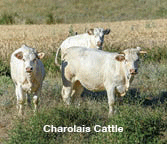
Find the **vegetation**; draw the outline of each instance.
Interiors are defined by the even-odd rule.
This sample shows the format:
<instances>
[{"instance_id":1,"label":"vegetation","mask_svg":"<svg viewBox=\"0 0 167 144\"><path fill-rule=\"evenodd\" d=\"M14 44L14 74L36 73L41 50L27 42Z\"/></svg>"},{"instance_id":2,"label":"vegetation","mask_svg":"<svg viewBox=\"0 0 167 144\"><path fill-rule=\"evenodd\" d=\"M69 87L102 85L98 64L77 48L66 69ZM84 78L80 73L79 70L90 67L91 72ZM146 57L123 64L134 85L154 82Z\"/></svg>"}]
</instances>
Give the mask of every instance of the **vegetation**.
<instances>
[{"instance_id":1,"label":"vegetation","mask_svg":"<svg viewBox=\"0 0 167 144\"><path fill-rule=\"evenodd\" d=\"M39 143L43 144L48 143L105 143L132 143L130 144L137 143L158 143L164 142L164 136L163 134L166 129L167 124L163 117L164 107L160 108L156 108L155 110L148 108L142 108L141 105L133 106L135 105L124 105L119 108L120 113L115 115L112 119L108 119L104 113L99 109L92 109L92 106L87 103L79 108L71 106L65 109L63 106L57 105L57 108L48 109L47 112L43 109L38 115L29 117L24 124L19 120L16 121L16 126L10 133L10 138L8 142L12 144L15 143ZM58 133L50 132L44 132L43 129L45 125L54 125L54 127L74 127L74 125L84 127L89 127L91 132L83 132L79 133L75 132L69 133L71 132L56 132ZM124 131L120 133L116 132L96 132L94 129L96 125L104 126L113 125L118 125L118 127L123 127ZM94 105L99 107L103 109L104 108L95 102L91 101Z\"/></svg>"},{"instance_id":2,"label":"vegetation","mask_svg":"<svg viewBox=\"0 0 167 144\"><path fill-rule=\"evenodd\" d=\"M54 54L43 61L47 70L47 75L43 84L42 95L40 99L40 109L38 114L34 116L31 109L26 109L26 113L22 119L17 116L17 112L15 107L16 103L16 100L14 92L14 88L10 77L4 75L0 77L0 90L1 100L0 106L2 123L7 127L7 123L10 123L9 131L6 131L8 134L7 138L0 139L0 142L11 144L16 143L39 143L43 144L48 143L111 143L117 143L121 144L126 143L158 143L162 144L167 142L167 108L167 88L166 90L167 77L166 73L167 67L164 53L166 53L166 48L159 49L155 48L156 49L146 55L141 57L139 73L135 78L127 94L123 99L123 105L116 104L117 114L112 118L108 118L108 110L107 97L105 92L99 93L92 93L88 91L84 91L83 97L85 97L85 101L79 107L76 105L72 105L68 107L65 107L60 96L61 86L61 81L60 74L52 64L54 63ZM74 125L84 127L90 127L91 131L78 133L74 132L56 132L58 133L50 132L44 132L42 128L46 125L53 125L56 127L73 127ZM95 125L106 126L118 125L118 127L123 127L124 131L120 133L112 132L95 132L94 129ZM6 130L1 129L0 134ZM15 115L15 119L11 117ZM111 51L118 51L116 49ZM55 73L57 71L56 75L51 73ZM5 119L8 122L4 122Z\"/></svg>"},{"instance_id":3,"label":"vegetation","mask_svg":"<svg viewBox=\"0 0 167 144\"><path fill-rule=\"evenodd\" d=\"M0 143L6 143L11 144L16 143L42 143L111 143L126 144L135 143L151 143L160 144L167 143L167 66L166 62L167 50L167 20L163 19L167 17L166 0L115 0L111 1L107 0L96 0L92 1L84 0L60 0L56 1L52 0L44 1L46 0L18 0L14 2L11 0L1 0L0 5L1 9L0 16L1 31L0 36L0 126ZM111 33L104 38L104 51L115 51L119 52L127 48L140 46L149 53L145 55L141 56L139 72L136 76L129 90L123 99L123 105L116 104L117 114L113 117L108 119L108 106L106 92L95 93L85 90L82 96L85 100L80 106L76 105L72 105L68 107L65 106L61 98L61 74L59 68L55 66L54 62L56 51L63 40L72 35L83 33L88 29L96 27L111 28ZM14 85L10 77L10 70L9 63L11 53L23 44L36 48L39 51L45 52L45 58L42 60L46 70L46 77L43 84L42 93L40 100L40 106L38 115L33 115L32 109L25 109L25 115L21 118L17 117L16 100ZM50 125L66 127L81 126L90 127L91 131L82 133L68 132L60 133L44 132L43 128L45 124ZM93 130L95 125L106 126L111 125L118 125L118 127L123 127L123 132L119 133L113 132L96 132ZM28 24L26 25L13 25L15 24ZM33 25L35 24L48 24L46 25ZM152 19L162 18L157 21Z\"/></svg>"},{"instance_id":4,"label":"vegetation","mask_svg":"<svg viewBox=\"0 0 167 144\"><path fill-rule=\"evenodd\" d=\"M9 65L1 60L0 61L0 76L5 75L6 76L10 76L10 72Z\"/></svg>"},{"instance_id":5,"label":"vegetation","mask_svg":"<svg viewBox=\"0 0 167 144\"><path fill-rule=\"evenodd\" d=\"M66 23L70 23L101 22L119 21L128 20L154 19L167 18L167 4L165 0L112 0L112 2L109 0L57 0L59 1L51 0L36 0L35 2L31 0L18 0L14 2L11 0L1 0L0 7L1 5L1 10L0 14L1 16L0 20L0 24L43 24Z\"/></svg>"}]
</instances>

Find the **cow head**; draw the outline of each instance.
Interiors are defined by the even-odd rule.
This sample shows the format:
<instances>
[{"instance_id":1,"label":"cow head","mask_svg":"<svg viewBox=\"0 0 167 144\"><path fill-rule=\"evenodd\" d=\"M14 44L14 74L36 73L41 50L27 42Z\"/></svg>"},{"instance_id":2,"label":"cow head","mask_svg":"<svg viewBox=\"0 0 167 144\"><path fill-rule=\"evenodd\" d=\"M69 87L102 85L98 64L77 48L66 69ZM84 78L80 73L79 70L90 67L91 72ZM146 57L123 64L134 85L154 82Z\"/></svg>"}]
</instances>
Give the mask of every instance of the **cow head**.
<instances>
[{"instance_id":1,"label":"cow head","mask_svg":"<svg viewBox=\"0 0 167 144\"><path fill-rule=\"evenodd\" d=\"M105 29L105 30L102 28L93 28L95 29L91 29L87 31L88 34L94 36L95 44L97 49L102 49L102 45L104 40L104 35L108 35L110 33L110 29Z\"/></svg>"},{"instance_id":2,"label":"cow head","mask_svg":"<svg viewBox=\"0 0 167 144\"><path fill-rule=\"evenodd\" d=\"M30 48L24 45L21 47L24 48L23 51L17 52L15 55L16 58L20 60L24 63L25 72L28 73L32 73L35 69L38 62L38 60L43 58L45 54L43 53L37 53L35 49L34 48Z\"/></svg>"},{"instance_id":3,"label":"cow head","mask_svg":"<svg viewBox=\"0 0 167 144\"><path fill-rule=\"evenodd\" d=\"M148 52L144 51L141 51L141 49L142 48L139 47L135 48L127 49L122 52L118 55L116 56L116 60L123 62L125 64L126 68L127 69L129 74L132 76L133 76L138 73L138 68L139 58L139 54L143 54Z\"/></svg>"}]
</instances>

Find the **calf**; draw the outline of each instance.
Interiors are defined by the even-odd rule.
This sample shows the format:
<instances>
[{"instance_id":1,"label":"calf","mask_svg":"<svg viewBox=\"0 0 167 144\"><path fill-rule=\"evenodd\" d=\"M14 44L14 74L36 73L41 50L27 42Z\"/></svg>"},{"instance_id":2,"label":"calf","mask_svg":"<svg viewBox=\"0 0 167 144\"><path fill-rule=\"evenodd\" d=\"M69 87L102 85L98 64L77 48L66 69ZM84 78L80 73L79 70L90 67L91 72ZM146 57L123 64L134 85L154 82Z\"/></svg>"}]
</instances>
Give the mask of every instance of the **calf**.
<instances>
[{"instance_id":1,"label":"calf","mask_svg":"<svg viewBox=\"0 0 167 144\"><path fill-rule=\"evenodd\" d=\"M86 48L76 47L68 48L66 52L63 57L62 68L62 79L63 83L62 92L62 96L65 103L69 105L71 100L70 101L71 96L73 98L80 96L83 91L83 86L89 90L94 91L99 91L106 90L107 92L109 108L109 115L115 114L114 113L115 95L124 96L128 90L129 86L132 81L134 76L138 73L138 69L139 53L146 53L145 51L141 51L139 47L135 48L127 49L120 53L112 53L106 52L99 50L94 50Z\"/></svg>"},{"instance_id":2,"label":"calf","mask_svg":"<svg viewBox=\"0 0 167 144\"><path fill-rule=\"evenodd\" d=\"M12 53L10 62L11 74L12 79L15 85L15 90L17 98L17 108L20 116L21 115L23 114L24 95L25 95L27 99L27 102L30 106L30 98L29 94L31 93L34 95L33 98L33 102L35 107L34 111L36 111L38 106L38 101L40 94L41 89L45 74L44 66L41 61L40 58L41 60L44 56L44 53L37 53L36 50L25 45L23 45L23 46Z\"/></svg>"},{"instance_id":3,"label":"calf","mask_svg":"<svg viewBox=\"0 0 167 144\"><path fill-rule=\"evenodd\" d=\"M102 45L104 40L104 35L108 35L110 33L110 29L105 29L105 30L102 28L93 28L95 29L91 29L87 31L87 33L82 34L69 37L65 40L63 42L60 46L60 47L57 51L55 60L55 64L60 66L57 61L58 54L60 49L61 49L61 60L63 56L63 55L67 48L68 49L70 47L78 46L90 48L99 49L101 50L102 49Z\"/></svg>"}]
</instances>

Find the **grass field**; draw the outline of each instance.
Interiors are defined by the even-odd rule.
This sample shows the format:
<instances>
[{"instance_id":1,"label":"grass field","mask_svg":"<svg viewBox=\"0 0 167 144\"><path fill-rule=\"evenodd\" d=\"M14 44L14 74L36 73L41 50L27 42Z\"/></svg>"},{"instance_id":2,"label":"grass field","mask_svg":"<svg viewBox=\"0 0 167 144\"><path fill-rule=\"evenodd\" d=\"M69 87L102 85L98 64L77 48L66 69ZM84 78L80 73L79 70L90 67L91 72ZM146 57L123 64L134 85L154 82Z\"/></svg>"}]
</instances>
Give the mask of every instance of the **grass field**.
<instances>
[{"instance_id":1,"label":"grass field","mask_svg":"<svg viewBox=\"0 0 167 144\"><path fill-rule=\"evenodd\" d=\"M69 23L102 22L120 21L127 20L155 19L162 18L167 18L167 4L166 0L111 0L113 1L107 0L50 0L34 0L36 1L30 0L19 0L15 1L11 0L0 0L0 7L1 8L0 15L0 24L44 24L65 23Z\"/></svg>"},{"instance_id":2,"label":"grass field","mask_svg":"<svg viewBox=\"0 0 167 144\"><path fill-rule=\"evenodd\" d=\"M73 24L38 25L8 25L0 26L0 72L0 143L42 143L110 143L108 142L117 143L167 143L167 72L167 65L166 61L167 51L167 20L159 20L149 20L129 21L97 23ZM108 110L107 97L105 92L98 93L84 92L85 102L82 103L80 107L72 105L68 108L64 107L60 93L62 84L59 70L54 64L55 53L62 41L70 35L70 31L81 33L85 32L84 30L95 27L111 28L111 33L105 37L104 48L105 51L120 51L127 48L139 46L148 52L148 54L141 57L139 73L135 78L128 92L123 100L123 105L116 104L117 114L112 118L107 118ZM9 61L11 53L22 45L23 43L38 50L46 53L46 56L43 60L47 74L43 85L42 94L40 101L40 108L39 113L35 116L33 115L32 110L26 109L26 113L23 119L19 119L17 116L16 105L16 99L14 91L14 86L11 80L10 76ZM89 133L44 133L42 129L45 124L57 126L80 126L84 125L89 127L92 129L97 124L102 126L113 125L117 125L124 128L124 132L120 133L97 133L93 131Z\"/></svg>"}]
</instances>

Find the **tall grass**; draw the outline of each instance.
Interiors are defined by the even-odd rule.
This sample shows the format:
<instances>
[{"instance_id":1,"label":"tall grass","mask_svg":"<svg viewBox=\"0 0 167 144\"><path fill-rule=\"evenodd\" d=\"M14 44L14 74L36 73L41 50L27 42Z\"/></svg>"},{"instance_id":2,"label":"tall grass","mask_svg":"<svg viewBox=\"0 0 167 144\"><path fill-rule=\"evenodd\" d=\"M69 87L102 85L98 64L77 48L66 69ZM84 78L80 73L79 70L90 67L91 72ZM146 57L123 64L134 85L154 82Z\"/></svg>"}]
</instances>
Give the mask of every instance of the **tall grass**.
<instances>
[{"instance_id":1,"label":"tall grass","mask_svg":"<svg viewBox=\"0 0 167 144\"><path fill-rule=\"evenodd\" d=\"M112 2L109 0L96 0L92 1L88 0L62 0L58 1L52 0L48 0L47 2L44 0L28 1L30 0L19 0L15 1L9 0L2 0L2 5L0 14L6 13L10 13L13 19L15 19L15 23L20 24L24 23L29 24L33 23L38 24L64 23L75 23L96 22L100 22L98 21L105 22L115 21L130 20L153 19L163 18L167 18L167 10L166 8L167 4L165 0L137 0L139 1L133 0L113 0ZM3 23L12 24L7 21L3 21ZM0 19L4 19L2 15ZM6 18L9 16L5 16ZM26 22L29 21L30 23ZM14 14L17 13L17 15Z\"/></svg>"}]
</instances>

